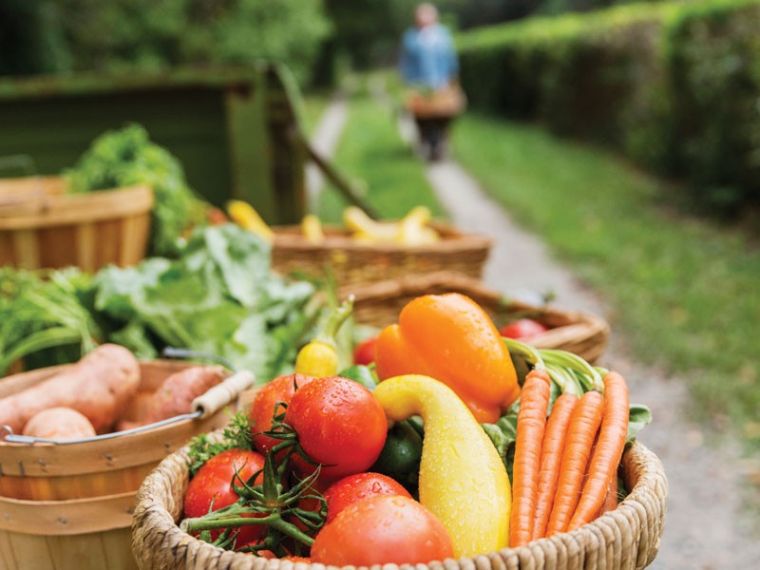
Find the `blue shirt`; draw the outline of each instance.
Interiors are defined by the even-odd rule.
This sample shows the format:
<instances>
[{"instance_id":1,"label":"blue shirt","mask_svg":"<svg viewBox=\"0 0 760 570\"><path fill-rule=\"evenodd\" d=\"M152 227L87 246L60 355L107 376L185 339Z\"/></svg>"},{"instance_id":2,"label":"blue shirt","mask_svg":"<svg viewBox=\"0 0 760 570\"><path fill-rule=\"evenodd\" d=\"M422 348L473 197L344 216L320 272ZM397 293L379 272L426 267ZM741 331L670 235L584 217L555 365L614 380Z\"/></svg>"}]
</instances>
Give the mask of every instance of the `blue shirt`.
<instances>
[{"instance_id":1,"label":"blue shirt","mask_svg":"<svg viewBox=\"0 0 760 570\"><path fill-rule=\"evenodd\" d=\"M408 84L435 89L440 88L448 84L458 71L458 63L451 36L446 28L439 24L420 28L412 28L406 31L403 37L400 64L400 70L404 79Z\"/></svg>"}]
</instances>

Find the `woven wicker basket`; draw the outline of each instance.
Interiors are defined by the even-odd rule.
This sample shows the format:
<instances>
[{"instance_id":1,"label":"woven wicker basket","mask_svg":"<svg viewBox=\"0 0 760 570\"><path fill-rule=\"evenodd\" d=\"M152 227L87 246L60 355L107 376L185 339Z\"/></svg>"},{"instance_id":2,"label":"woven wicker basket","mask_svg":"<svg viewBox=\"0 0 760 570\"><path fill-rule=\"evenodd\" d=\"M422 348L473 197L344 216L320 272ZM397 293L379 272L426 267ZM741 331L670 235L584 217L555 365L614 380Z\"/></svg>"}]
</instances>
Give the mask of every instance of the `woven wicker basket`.
<instances>
[{"instance_id":1,"label":"woven wicker basket","mask_svg":"<svg viewBox=\"0 0 760 570\"><path fill-rule=\"evenodd\" d=\"M48 268L53 269L75 265L87 271L95 271L107 264L134 265L144 258L148 243L153 193L149 188L141 186L73 195L64 194L65 182L57 177L0 180L0 265L11 265L28 269Z\"/></svg>"},{"instance_id":2,"label":"woven wicker basket","mask_svg":"<svg viewBox=\"0 0 760 570\"><path fill-rule=\"evenodd\" d=\"M319 277L324 275L327 269L331 272L340 286L374 283L381 280L411 275L427 274L444 270L452 271L477 278L481 277L491 246L491 240L483 236L461 233L449 225L435 224L442 238L441 241L431 245L415 247L405 247L389 244L363 244L351 239L347 230L333 227L325 228L325 242L317 245L309 243L302 235L300 226L275 227L275 237L272 256L274 268L282 273L303 273Z\"/></svg>"},{"instance_id":3,"label":"woven wicker basket","mask_svg":"<svg viewBox=\"0 0 760 570\"><path fill-rule=\"evenodd\" d=\"M401 567L411 570L510 570L531 568L536 570L625 569L644 568L653 560L657 552L663 528L667 488L667 482L660 460L643 445L636 443L625 452L622 463L624 480L632 491L621 503L617 509L574 531L539 540L523 547L486 554L472 558ZM187 455L184 449L166 458L145 480L139 492L132 527L132 545L134 555L141 569L216 570L233 568L237 570L324 570L325 565L261 559L251 555L226 551L199 540L180 530L177 523L181 515L184 494L188 483ZM398 570L398 565L383 565L382 570Z\"/></svg>"},{"instance_id":4,"label":"woven wicker basket","mask_svg":"<svg viewBox=\"0 0 760 570\"><path fill-rule=\"evenodd\" d=\"M590 362L596 361L604 351L609 337L609 326L603 319L587 313L561 310L553 307L537 307L507 299L501 294L486 287L478 280L450 272L440 272L423 276L410 276L363 286L350 286L342 288L342 295L355 294L354 315L358 323L381 327L397 322L400 311L410 301L419 295L457 292L469 296L488 311L498 326L517 316L534 318L548 326L550 330L531 338L530 343L540 348L553 348L565 350L579 355Z\"/></svg>"},{"instance_id":5,"label":"woven wicker basket","mask_svg":"<svg viewBox=\"0 0 760 570\"><path fill-rule=\"evenodd\" d=\"M414 90L409 93L406 99L406 108L412 115L419 119L452 118L460 114L465 110L466 104L466 98L464 93L458 85L452 85L432 92L426 93Z\"/></svg>"}]
</instances>

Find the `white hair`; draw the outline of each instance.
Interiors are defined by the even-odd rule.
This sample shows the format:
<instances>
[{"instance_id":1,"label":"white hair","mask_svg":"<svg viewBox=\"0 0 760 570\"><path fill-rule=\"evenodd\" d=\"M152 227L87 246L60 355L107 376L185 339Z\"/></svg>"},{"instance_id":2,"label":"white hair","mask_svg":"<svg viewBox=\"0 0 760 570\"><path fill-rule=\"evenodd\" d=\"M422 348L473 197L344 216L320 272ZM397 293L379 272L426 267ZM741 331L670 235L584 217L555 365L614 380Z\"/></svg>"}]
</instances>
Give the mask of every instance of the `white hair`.
<instances>
[{"instance_id":1,"label":"white hair","mask_svg":"<svg viewBox=\"0 0 760 570\"><path fill-rule=\"evenodd\" d=\"M418 22L428 24L435 23L438 19L438 10L434 4L427 2L417 5L415 12L415 17Z\"/></svg>"}]
</instances>

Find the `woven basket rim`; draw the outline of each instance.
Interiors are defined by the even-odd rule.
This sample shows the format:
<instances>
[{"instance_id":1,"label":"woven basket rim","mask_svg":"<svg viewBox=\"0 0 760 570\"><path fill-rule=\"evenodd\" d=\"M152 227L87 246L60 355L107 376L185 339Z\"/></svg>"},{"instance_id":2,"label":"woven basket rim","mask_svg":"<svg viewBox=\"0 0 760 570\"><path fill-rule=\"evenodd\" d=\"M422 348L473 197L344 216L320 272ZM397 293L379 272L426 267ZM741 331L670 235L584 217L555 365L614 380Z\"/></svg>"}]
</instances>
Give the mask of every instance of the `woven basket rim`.
<instances>
[{"instance_id":1,"label":"woven basket rim","mask_svg":"<svg viewBox=\"0 0 760 570\"><path fill-rule=\"evenodd\" d=\"M626 479L635 478L633 489L616 509L573 531L534 541L528 545L456 560L434 561L424 564L388 564L365 567L343 566L342 570L411 570L455 568L479 568L486 562L485 567L504 567L507 559L534 559L536 550L555 552L566 541L583 544L590 536L596 544L599 536L610 536L610 528L614 528L620 536L627 534L626 540L633 540L631 535L643 533L643 528L654 528L647 537L651 541L638 550L636 568L643 568L653 559L659 544L667 494L667 482L661 462L654 453L637 441L626 448L623 459ZM144 553L151 562L143 568L166 567L166 561L152 564L155 549L147 547L148 537L152 535L157 540L164 555L170 552L176 557L182 555L194 561L205 560L212 563L208 568L248 568L258 570L292 570L294 563L279 559L265 560L248 554L226 551L193 537L180 530L166 505L174 502L170 494L177 484L184 484L188 475L186 447L165 458L145 480L138 493L132 528L133 551L139 564ZM339 568L318 563L296 563L295 567L304 570L321 570L325 568ZM179 558L174 558L175 567L183 567ZM489 563L498 557L499 563Z\"/></svg>"},{"instance_id":2,"label":"woven basket rim","mask_svg":"<svg viewBox=\"0 0 760 570\"><path fill-rule=\"evenodd\" d=\"M325 237L324 241L318 244L310 243L301 233L300 226L293 225L279 226L274 227L274 248L311 252L336 250L386 253L390 253L402 251L421 254L428 253L468 251L474 248L479 249L491 247L493 240L484 235L460 231L450 224L435 221L432 225L441 235L441 241L432 244L416 246L406 246L385 243L373 244L358 242L350 237L350 232L343 227L332 225L323 226Z\"/></svg>"},{"instance_id":3,"label":"woven basket rim","mask_svg":"<svg viewBox=\"0 0 760 570\"><path fill-rule=\"evenodd\" d=\"M364 285L347 285L340 290L342 295L354 294L357 309L366 303L380 303L385 299L423 295L433 290L447 289L467 295L480 304L486 304L486 308L502 306L510 311L542 314L550 319L559 319L569 323L555 327L530 338L530 343L540 348L554 348L559 344L576 343L597 339L599 346L596 351L601 355L610 333L610 327L606 320L590 312L564 309L554 305L536 306L513 299L487 287L482 281L463 274L447 271L440 271L422 275L411 275Z\"/></svg>"}]
</instances>

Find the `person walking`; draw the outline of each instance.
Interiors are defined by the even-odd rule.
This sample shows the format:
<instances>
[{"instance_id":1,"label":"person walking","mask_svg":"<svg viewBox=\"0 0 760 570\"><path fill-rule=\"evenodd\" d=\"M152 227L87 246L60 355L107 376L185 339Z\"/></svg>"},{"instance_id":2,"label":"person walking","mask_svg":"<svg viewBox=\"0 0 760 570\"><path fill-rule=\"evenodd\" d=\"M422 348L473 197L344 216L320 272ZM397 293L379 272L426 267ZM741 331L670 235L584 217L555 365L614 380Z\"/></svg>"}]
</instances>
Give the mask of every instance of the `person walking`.
<instances>
[{"instance_id":1,"label":"person walking","mask_svg":"<svg viewBox=\"0 0 760 570\"><path fill-rule=\"evenodd\" d=\"M451 35L445 26L441 25L438 20L438 11L432 3L422 3L415 10L415 25L403 34L401 53L399 65L401 76L410 90L407 107L414 117L417 125L424 154L433 161L442 158L449 123L453 117L461 111L464 99L456 83L458 68L458 61Z\"/></svg>"}]
</instances>

